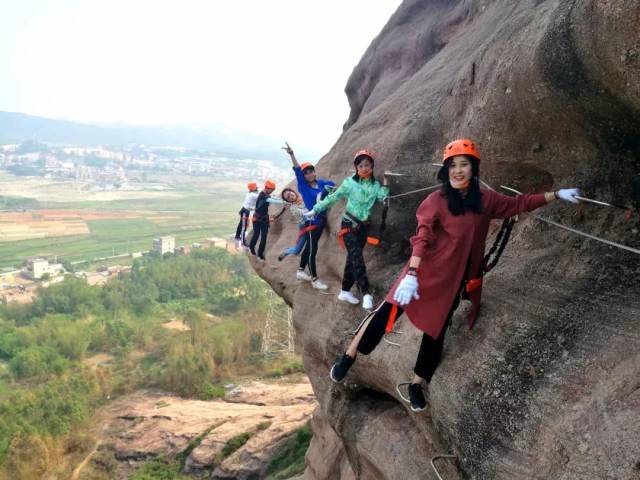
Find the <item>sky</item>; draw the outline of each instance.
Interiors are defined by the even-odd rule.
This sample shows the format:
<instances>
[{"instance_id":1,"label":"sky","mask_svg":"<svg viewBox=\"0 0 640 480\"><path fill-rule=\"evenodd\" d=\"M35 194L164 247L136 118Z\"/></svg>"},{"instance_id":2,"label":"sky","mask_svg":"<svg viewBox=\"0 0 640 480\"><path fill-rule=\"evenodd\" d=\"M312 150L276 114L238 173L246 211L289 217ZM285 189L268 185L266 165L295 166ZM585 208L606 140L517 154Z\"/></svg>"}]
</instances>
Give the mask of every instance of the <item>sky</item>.
<instances>
[{"instance_id":1,"label":"sky","mask_svg":"<svg viewBox=\"0 0 640 480\"><path fill-rule=\"evenodd\" d=\"M291 146L323 154L336 142L350 109L344 91L348 77L369 45L402 1L398 0L243 0L55 0L0 0L0 110L69 120L108 123L122 122L137 125L162 125L188 123L212 123L274 139L288 140Z\"/></svg>"}]
</instances>

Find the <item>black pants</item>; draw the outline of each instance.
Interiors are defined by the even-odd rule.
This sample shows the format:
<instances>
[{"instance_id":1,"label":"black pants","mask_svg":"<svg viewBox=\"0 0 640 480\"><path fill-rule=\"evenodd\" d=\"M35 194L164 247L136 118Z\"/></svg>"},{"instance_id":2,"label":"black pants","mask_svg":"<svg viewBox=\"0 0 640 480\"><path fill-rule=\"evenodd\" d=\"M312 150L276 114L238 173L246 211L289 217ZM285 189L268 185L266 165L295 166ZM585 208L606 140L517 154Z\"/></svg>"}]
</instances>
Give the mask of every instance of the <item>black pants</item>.
<instances>
[{"instance_id":1,"label":"black pants","mask_svg":"<svg viewBox=\"0 0 640 480\"><path fill-rule=\"evenodd\" d=\"M305 233L306 239L305 246L301 254L300 264L299 268L303 270L308 266L312 278L317 278L316 257L318 249L318 244L323 230L323 226L320 226L314 230L309 231Z\"/></svg>"},{"instance_id":2,"label":"black pants","mask_svg":"<svg viewBox=\"0 0 640 480\"><path fill-rule=\"evenodd\" d=\"M236 231L235 238L237 240L242 240L242 244L246 244L245 237L246 230L247 228L250 211L243 207L239 212L240 218Z\"/></svg>"},{"instance_id":3,"label":"black pants","mask_svg":"<svg viewBox=\"0 0 640 480\"><path fill-rule=\"evenodd\" d=\"M347 257L344 270L342 284L342 290L349 291L356 282L363 295L369 293L369 281L367 275L363 254L363 249L367 242L368 232L365 224L361 224L357 227L347 220L343 219L341 224L341 228L352 228L352 231L344 235L344 241L347 252Z\"/></svg>"},{"instance_id":4,"label":"black pants","mask_svg":"<svg viewBox=\"0 0 640 480\"><path fill-rule=\"evenodd\" d=\"M253 235L249 245L251 253L255 253L255 247L259 237L260 239L260 243L258 249L257 255L260 257L264 257L264 254L269 227L269 222L261 222L253 221Z\"/></svg>"},{"instance_id":5,"label":"black pants","mask_svg":"<svg viewBox=\"0 0 640 480\"><path fill-rule=\"evenodd\" d=\"M440 362L442 354L446 330L447 330L454 312L459 303L459 297L457 297L450 311L445 325L442 330L439 337L435 339L425 333L423 335L420 347L414 368L414 373L424 379L429 383ZM385 328L393 305L385 301L380 308L376 311L365 331L357 347L358 352L367 355L373 351L381 340L385 332ZM398 307L397 318L404 312L401 307Z\"/></svg>"}]
</instances>

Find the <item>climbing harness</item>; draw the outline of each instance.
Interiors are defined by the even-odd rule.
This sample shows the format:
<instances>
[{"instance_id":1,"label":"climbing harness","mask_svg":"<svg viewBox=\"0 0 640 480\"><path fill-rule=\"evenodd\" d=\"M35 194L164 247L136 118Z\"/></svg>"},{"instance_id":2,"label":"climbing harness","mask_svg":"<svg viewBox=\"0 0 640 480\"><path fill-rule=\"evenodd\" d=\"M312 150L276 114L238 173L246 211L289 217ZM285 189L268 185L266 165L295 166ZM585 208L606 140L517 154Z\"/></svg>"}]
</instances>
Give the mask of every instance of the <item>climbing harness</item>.
<instances>
[{"instance_id":1,"label":"climbing harness","mask_svg":"<svg viewBox=\"0 0 640 480\"><path fill-rule=\"evenodd\" d=\"M564 225L544 217L538 216L540 215L531 214L532 217L549 224L576 234L605 244L640 255L640 250L632 247L605 239ZM512 188L501 185L501 188L514 193L518 195L522 195L522 193Z\"/></svg>"},{"instance_id":2,"label":"climbing harness","mask_svg":"<svg viewBox=\"0 0 640 480\"><path fill-rule=\"evenodd\" d=\"M311 224L306 226L299 230L298 239L305 235L307 233L311 231L317 230L319 227L320 226Z\"/></svg>"},{"instance_id":3,"label":"climbing harness","mask_svg":"<svg viewBox=\"0 0 640 480\"><path fill-rule=\"evenodd\" d=\"M355 232L364 227L366 223L361 221L348 212L345 212L343 219L344 218L353 225L350 227L345 227L340 229L340 231L336 234L338 242L341 248L344 249L346 248L344 238L344 236L350 233ZM380 241L378 237L368 236L367 239L367 243L371 245L375 246L379 245Z\"/></svg>"},{"instance_id":4,"label":"climbing harness","mask_svg":"<svg viewBox=\"0 0 640 480\"><path fill-rule=\"evenodd\" d=\"M435 464L435 461L439 459L457 459L457 456L449 454L440 454L433 456L430 462L431 466L439 480L443 480L443 479L438 470Z\"/></svg>"},{"instance_id":5,"label":"climbing harness","mask_svg":"<svg viewBox=\"0 0 640 480\"><path fill-rule=\"evenodd\" d=\"M484 257L482 263L479 277L468 279L465 284L465 292L468 294L478 289L482 284L484 275L493 269L497 264L505 249L510 237L513 227L518 220L518 216L515 216L504 220L491 248Z\"/></svg>"}]
</instances>

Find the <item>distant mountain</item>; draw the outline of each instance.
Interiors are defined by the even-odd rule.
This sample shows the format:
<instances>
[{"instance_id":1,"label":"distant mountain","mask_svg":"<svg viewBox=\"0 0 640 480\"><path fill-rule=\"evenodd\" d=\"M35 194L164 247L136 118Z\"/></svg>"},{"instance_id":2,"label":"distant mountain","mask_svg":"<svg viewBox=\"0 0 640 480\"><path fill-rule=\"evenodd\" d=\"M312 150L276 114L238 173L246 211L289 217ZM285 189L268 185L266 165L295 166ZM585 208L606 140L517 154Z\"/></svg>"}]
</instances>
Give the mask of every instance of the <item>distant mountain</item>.
<instances>
[{"instance_id":1,"label":"distant mountain","mask_svg":"<svg viewBox=\"0 0 640 480\"><path fill-rule=\"evenodd\" d=\"M115 146L133 144L143 144L151 146L173 146L198 149L203 149L234 158L249 158L275 160L279 163L287 161L277 141L261 138L255 135L225 128L219 125L200 124L153 127L143 127L118 124L106 126L51 119L24 114L0 111L0 143L20 143L27 140L60 144L71 144L88 146L101 145Z\"/></svg>"}]
</instances>

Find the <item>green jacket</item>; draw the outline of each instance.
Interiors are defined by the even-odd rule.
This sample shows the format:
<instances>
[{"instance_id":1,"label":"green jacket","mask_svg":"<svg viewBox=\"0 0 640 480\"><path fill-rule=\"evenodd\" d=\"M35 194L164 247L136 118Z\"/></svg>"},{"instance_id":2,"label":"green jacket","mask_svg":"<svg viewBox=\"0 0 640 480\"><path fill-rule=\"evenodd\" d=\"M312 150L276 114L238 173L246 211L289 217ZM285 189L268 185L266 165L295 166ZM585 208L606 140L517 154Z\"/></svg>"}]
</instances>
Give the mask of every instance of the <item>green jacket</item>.
<instances>
[{"instance_id":1,"label":"green jacket","mask_svg":"<svg viewBox=\"0 0 640 480\"><path fill-rule=\"evenodd\" d=\"M346 197L347 201L346 210L352 215L362 221L368 220L372 207L376 201L384 201L389 193L388 188L383 186L375 179L365 179L358 182L351 177L347 177L335 191L322 200L317 202L312 210L316 213L323 212L342 198Z\"/></svg>"}]
</instances>

